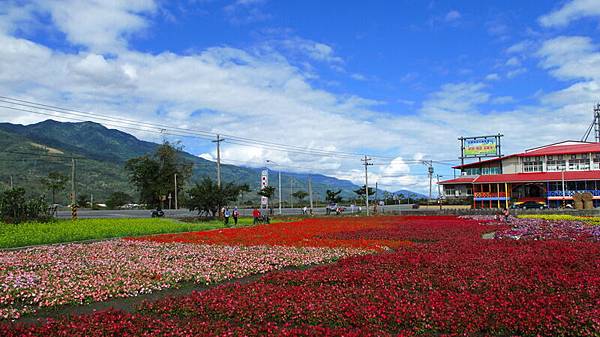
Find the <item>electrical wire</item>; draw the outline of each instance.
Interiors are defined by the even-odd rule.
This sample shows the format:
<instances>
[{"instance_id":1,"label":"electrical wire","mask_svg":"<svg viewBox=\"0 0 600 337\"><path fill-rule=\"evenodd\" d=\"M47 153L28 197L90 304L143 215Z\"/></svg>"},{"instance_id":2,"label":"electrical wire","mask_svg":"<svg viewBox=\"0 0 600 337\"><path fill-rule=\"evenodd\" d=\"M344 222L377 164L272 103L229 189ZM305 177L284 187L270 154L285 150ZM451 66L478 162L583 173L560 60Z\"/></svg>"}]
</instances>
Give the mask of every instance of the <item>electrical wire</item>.
<instances>
[{"instance_id":1,"label":"electrical wire","mask_svg":"<svg viewBox=\"0 0 600 337\"><path fill-rule=\"evenodd\" d=\"M126 118L118 117L119 124L114 123L115 118L110 118L85 111L61 107L0 95L0 102L6 103L20 107L18 108L0 105L0 108L4 108L9 109L54 117L60 117L67 120L70 118L78 121L89 121L89 119L101 120L103 124L116 127L140 131L187 137L194 137L211 140L218 134L226 138L226 142L238 145L265 148L272 150L299 154L316 155L349 159L364 156L365 154L317 149L278 143L224 134L212 131L180 128L152 123L138 121ZM395 159L396 157L385 156L381 155L367 155L371 157L382 159ZM53 113L34 111L27 109L23 109L23 107L36 109L53 112ZM57 113L69 116L70 117L56 116ZM82 120L82 116L87 119ZM139 126L146 127L141 129Z\"/></svg>"}]
</instances>

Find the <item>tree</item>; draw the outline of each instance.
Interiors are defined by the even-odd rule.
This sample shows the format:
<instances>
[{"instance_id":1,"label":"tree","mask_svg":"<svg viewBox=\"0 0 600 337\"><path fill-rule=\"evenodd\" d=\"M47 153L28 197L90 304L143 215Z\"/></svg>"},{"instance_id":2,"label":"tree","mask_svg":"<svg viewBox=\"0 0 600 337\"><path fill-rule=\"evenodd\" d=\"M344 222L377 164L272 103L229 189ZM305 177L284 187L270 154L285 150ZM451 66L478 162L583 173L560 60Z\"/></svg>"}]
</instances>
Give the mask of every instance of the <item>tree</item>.
<instances>
[{"instance_id":1,"label":"tree","mask_svg":"<svg viewBox=\"0 0 600 337\"><path fill-rule=\"evenodd\" d=\"M0 221L7 223L12 223L16 224L28 221L39 221L43 222L48 221L52 218L49 213L49 208L43 197L27 199L26 196L26 191L22 188L16 188L5 191L0 194Z\"/></svg>"},{"instance_id":2,"label":"tree","mask_svg":"<svg viewBox=\"0 0 600 337\"><path fill-rule=\"evenodd\" d=\"M266 197L270 199L273 195L275 192L275 188L272 186L266 186L257 192L258 195Z\"/></svg>"},{"instance_id":3,"label":"tree","mask_svg":"<svg viewBox=\"0 0 600 337\"><path fill-rule=\"evenodd\" d=\"M302 203L304 199L304 198L308 196L308 194L307 192L302 190L298 190L291 195L296 198Z\"/></svg>"},{"instance_id":4,"label":"tree","mask_svg":"<svg viewBox=\"0 0 600 337\"><path fill-rule=\"evenodd\" d=\"M243 199L244 193L249 193L251 190L249 185L247 184L243 184L239 186L240 198L243 202Z\"/></svg>"},{"instance_id":5,"label":"tree","mask_svg":"<svg viewBox=\"0 0 600 337\"><path fill-rule=\"evenodd\" d=\"M128 160L125 166L130 181L136 188L140 194L140 201L150 206L155 207L160 206L162 198L171 193L174 195L175 174L177 174L177 191L180 191L184 185L186 180L191 176L193 163L183 159L180 154L183 149L166 141L156 149L154 154L150 155L146 155Z\"/></svg>"},{"instance_id":6,"label":"tree","mask_svg":"<svg viewBox=\"0 0 600 337\"><path fill-rule=\"evenodd\" d=\"M51 191L52 199L52 203L55 204L55 199L56 193L65 189L68 179L68 177L60 173L61 172L51 171L46 178L42 178L42 182L47 188L47 189Z\"/></svg>"},{"instance_id":7,"label":"tree","mask_svg":"<svg viewBox=\"0 0 600 337\"><path fill-rule=\"evenodd\" d=\"M326 198L325 198L328 203L338 203L342 201L343 199L340 195L342 191L340 190L336 191L328 190L326 192Z\"/></svg>"},{"instance_id":8,"label":"tree","mask_svg":"<svg viewBox=\"0 0 600 337\"><path fill-rule=\"evenodd\" d=\"M236 201L240 193L242 186L230 182L225 184L221 184L220 188L213 180L208 177L204 177L200 182L196 182L194 187L188 190L189 198L187 202L190 211L195 210L200 214L210 215L214 217L222 207L232 202Z\"/></svg>"},{"instance_id":9,"label":"tree","mask_svg":"<svg viewBox=\"0 0 600 337\"><path fill-rule=\"evenodd\" d=\"M84 194L79 194L77 197L77 205L80 207L86 207L89 201L86 195Z\"/></svg>"},{"instance_id":10,"label":"tree","mask_svg":"<svg viewBox=\"0 0 600 337\"><path fill-rule=\"evenodd\" d=\"M361 199L365 199L365 185L362 186L362 187L356 190L354 190L354 194L355 192ZM375 193L375 189L370 187L369 186L368 191L369 196L374 195Z\"/></svg>"},{"instance_id":11,"label":"tree","mask_svg":"<svg viewBox=\"0 0 600 337\"><path fill-rule=\"evenodd\" d=\"M118 191L119 192L114 192L110 195L106 201L107 208L114 209L132 202L133 198L128 194L127 193Z\"/></svg>"}]
</instances>

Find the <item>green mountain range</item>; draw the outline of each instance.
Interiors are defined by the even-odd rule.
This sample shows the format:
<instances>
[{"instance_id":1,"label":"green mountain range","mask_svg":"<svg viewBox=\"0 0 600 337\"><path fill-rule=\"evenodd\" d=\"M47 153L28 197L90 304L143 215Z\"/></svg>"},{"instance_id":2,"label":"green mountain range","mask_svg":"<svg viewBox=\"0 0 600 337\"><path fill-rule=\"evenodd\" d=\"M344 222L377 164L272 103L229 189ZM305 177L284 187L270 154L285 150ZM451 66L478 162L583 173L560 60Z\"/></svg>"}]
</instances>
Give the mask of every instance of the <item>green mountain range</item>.
<instances>
[{"instance_id":1,"label":"green mountain range","mask_svg":"<svg viewBox=\"0 0 600 337\"><path fill-rule=\"evenodd\" d=\"M69 123L47 120L36 124L24 125L0 123L0 190L9 188L11 183L17 187L24 187L31 195L48 194L40 180L50 172L57 171L71 177L71 157L75 157L76 194L93 195L94 201L103 202L112 192L121 191L137 197L136 191L129 183L123 166L128 159L154 152L158 144L140 140L129 134L118 130L110 129L93 122ZM317 174L311 174L314 200L323 200L327 189L341 189L344 198L352 198L356 196L353 192L358 186L349 181ZM232 181L240 184L247 183L253 191L257 191L259 187L260 169L230 165L222 165L222 178L224 182ZM308 174L282 172L282 200L286 201L290 200L290 192L300 190L308 191ZM184 152L184 157L194 163L192 178L188 182L188 186L205 175L216 179L216 163ZM70 188L58 193L57 202L66 204ZM270 172L271 185L277 186L277 172ZM244 199L259 201L255 192L250 192Z\"/></svg>"}]
</instances>

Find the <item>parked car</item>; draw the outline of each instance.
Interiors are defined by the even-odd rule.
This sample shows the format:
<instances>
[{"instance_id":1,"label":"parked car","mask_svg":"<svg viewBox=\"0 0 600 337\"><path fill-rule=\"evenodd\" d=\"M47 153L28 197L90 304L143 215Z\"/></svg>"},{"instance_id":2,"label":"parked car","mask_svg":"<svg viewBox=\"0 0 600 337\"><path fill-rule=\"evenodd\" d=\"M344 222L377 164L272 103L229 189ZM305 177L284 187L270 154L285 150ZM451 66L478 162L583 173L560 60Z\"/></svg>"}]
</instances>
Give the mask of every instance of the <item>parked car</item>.
<instances>
[{"instance_id":1,"label":"parked car","mask_svg":"<svg viewBox=\"0 0 600 337\"><path fill-rule=\"evenodd\" d=\"M545 209L549 207L545 204L545 203L533 201L528 201L524 202L517 202L513 204L512 208L517 209Z\"/></svg>"}]
</instances>

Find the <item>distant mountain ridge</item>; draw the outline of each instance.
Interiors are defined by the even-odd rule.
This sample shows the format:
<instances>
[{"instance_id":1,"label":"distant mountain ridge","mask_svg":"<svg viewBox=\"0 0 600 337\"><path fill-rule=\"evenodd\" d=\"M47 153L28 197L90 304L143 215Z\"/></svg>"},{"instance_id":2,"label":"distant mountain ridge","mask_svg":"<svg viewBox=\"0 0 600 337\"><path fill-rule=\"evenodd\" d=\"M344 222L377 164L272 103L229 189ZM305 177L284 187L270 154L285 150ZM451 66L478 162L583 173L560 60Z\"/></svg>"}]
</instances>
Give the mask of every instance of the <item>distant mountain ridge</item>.
<instances>
[{"instance_id":1,"label":"distant mountain ridge","mask_svg":"<svg viewBox=\"0 0 600 337\"><path fill-rule=\"evenodd\" d=\"M159 144L141 140L132 135L122 131L107 128L100 124L92 122L60 122L52 120L47 120L36 124L22 125L7 123L0 123L0 151L11 151L2 154L4 158L0 163L0 188L6 188L11 175L16 184L34 192L44 192L39 180L51 171L60 171L69 176L70 163L60 158L27 155L21 153L46 153L45 147L56 153L61 153L65 156L76 156L85 158L77 161L77 191L87 195L94 194L95 200L102 200L114 191L123 191L133 195L137 195L128 181L123 166L128 159L154 152ZM314 199L324 199L325 189L341 189L345 198L355 197L353 190L360 188L351 182L319 174L311 174ZM252 190L258 190L261 169L222 164L222 180L249 184ZM307 191L307 174L282 172L282 200L287 201L291 192L301 189ZM185 152L183 156L194 163L191 182L199 180L203 175L216 179L216 163ZM63 195L69 194L65 191Z\"/></svg>"}]
</instances>

